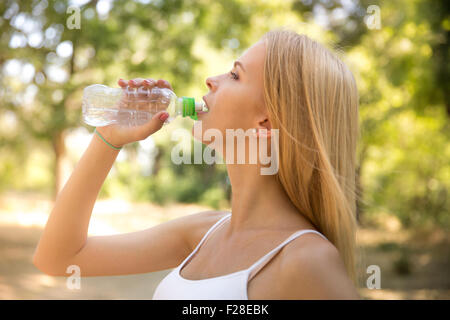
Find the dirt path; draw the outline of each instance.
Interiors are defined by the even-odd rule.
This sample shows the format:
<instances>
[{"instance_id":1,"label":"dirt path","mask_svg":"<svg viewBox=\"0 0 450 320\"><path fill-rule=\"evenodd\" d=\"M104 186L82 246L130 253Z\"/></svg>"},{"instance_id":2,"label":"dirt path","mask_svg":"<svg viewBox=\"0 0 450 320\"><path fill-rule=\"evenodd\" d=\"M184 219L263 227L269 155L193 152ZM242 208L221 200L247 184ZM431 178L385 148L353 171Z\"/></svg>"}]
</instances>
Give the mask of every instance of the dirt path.
<instances>
[{"instance_id":1,"label":"dirt path","mask_svg":"<svg viewBox=\"0 0 450 320\"><path fill-rule=\"evenodd\" d=\"M70 290L66 285L67 278L63 277L54 277L48 276L37 270L31 262L31 258L42 229L10 226L0 226L0 299L7 299L151 299L156 286L170 270L146 274L108 277L89 277L81 279L81 288Z\"/></svg>"},{"instance_id":2,"label":"dirt path","mask_svg":"<svg viewBox=\"0 0 450 320\"><path fill-rule=\"evenodd\" d=\"M157 285L170 270L144 274L122 276L81 278L81 290L70 290L66 285L67 278L47 276L35 268L31 261L33 253L52 207L52 203L41 196L26 196L10 193L0 197L0 299L151 299ZM361 229L358 234L365 253L364 267L373 264L379 265L382 271L381 290L360 289L360 293L364 299L450 299L450 264L448 235L441 232L424 235L412 234L406 231L397 232L369 229ZM119 200L97 201L92 216L88 235L114 234L141 230L185 214L190 214L209 209L204 207L193 205L177 205L162 207L149 204L132 204Z\"/></svg>"},{"instance_id":3,"label":"dirt path","mask_svg":"<svg viewBox=\"0 0 450 320\"><path fill-rule=\"evenodd\" d=\"M47 276L38 270L32 263L32 256L52 207L52 203L39 195L30 195L24 196L10 193L0 197L0 299L151 299L157 285L171 269L152 273L133 275L101 277L86 277L81 279L81 290L69 290L66 285L67 278ZM97 201L94 208L89 229L89 235L104 235L131 232L148 228L154 225L186 214L190 214L209 209L204 207L193 205L178 205L168 206L163 208L149 204L130 204L124 201L117 200Z\"/></svg>"}]
</instances>

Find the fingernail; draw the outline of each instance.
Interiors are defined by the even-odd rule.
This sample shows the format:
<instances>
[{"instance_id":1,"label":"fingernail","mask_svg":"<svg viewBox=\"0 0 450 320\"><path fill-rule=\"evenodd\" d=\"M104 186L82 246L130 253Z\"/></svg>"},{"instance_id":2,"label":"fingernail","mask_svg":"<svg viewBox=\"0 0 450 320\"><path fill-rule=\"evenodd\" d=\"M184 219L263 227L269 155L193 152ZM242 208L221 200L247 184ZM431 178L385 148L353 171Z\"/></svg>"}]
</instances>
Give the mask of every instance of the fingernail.
<instances>
[{"instance_id":1,"label":"fingernail","mask_svg":"<svg viewBox=\"0 0 450 320\"><path fill-rule=\"evenodd\" d=\"M130 80L130 81L132 85L136 85L137 84L136 81L132 80Z\"/></svg>"},{"instance_id":2,"label":"fingernail","mask_svg":"<svg viewBox=\"0 0 450 320\"><path fill-rule=\"evenodd\" d=\"M161 121L165 121L169 116L169 115L168 113L164 113L160 115L159 118Z\"/></svg>"}]
</instances>

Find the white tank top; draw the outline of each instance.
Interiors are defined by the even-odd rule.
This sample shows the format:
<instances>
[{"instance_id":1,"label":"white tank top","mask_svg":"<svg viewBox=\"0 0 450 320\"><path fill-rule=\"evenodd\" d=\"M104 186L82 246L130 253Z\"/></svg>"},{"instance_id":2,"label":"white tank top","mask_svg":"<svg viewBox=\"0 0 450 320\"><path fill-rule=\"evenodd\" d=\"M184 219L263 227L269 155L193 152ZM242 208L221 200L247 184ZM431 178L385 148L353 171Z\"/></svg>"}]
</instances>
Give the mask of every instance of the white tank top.
<instances>
[{"instance_id":1,"label":"white tank top","mask_svg":"<svg viewBox=\"0 0 450 320\"><path fill-rule=\"evenodd\" d=\"M211 278L196 280L185 279L180 275L180 271L183 267L199 249L211 232L213 231L230 217L230 213L222 218L211 227L206 233L192 253L177 267L170 272L160 283L156 289L153 296L153 300L248 300L247 291L247 284L270 260L282 247L291 241L305 233L315 233L327 239L324 235L314 230L307 229L298 231L294 233L283 242L246 269L221 276Z\"/></svg>"}]
</instances>

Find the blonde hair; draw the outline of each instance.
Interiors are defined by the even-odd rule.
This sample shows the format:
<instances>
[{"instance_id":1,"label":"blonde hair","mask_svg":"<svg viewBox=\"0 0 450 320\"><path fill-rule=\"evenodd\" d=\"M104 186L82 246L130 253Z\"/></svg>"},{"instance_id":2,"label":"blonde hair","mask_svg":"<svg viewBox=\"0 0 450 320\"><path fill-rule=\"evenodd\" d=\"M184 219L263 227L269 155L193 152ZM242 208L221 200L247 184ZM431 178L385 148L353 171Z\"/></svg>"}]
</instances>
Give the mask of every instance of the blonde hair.
<instances>
[{"instance_id":1,"label":"blonde hair","mask_svg":"<svg viewBox=\"0 0 450 320\"><path fill-rule=\"evenodd\" d=\"M356 195L355 191L356 161L356 147L359 136L358 111L358 96L356 84L352 74L344 63L323 46L307 37L288 30L274 30L268 32L261 38L266 44L266 55L264 63L264 98L272 128L279 129L279 169L277 177L291 201L296 207L338 250L344 262L349 278L357 285L355 254L356 248Z\"/></svg>"}]
</instances>

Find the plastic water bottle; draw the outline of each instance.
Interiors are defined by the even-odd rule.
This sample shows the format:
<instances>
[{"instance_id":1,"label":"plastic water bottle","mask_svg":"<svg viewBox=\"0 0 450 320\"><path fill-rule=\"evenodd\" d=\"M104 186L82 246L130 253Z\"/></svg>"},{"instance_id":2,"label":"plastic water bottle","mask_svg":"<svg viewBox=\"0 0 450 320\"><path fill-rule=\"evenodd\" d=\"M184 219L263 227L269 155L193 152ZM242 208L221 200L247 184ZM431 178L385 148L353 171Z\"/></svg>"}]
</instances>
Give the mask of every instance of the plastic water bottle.
<instances>
[{"instance_id":1,"label":"plastic water bottle","mask_svg":"<svg viewBox=\"0 0 450 320\"><path fill-rule=\"evenodd\" d=\"M178 98L173 91L167 88L154 87L151 89L141 87L137 88L125 87L127 88L111 88L107 86L99 84L95 84L84 88L83 95L82 110L84 122L92 126L99 127L111 124L119 124L125 126L136 126L144 124L150 120L155 113L165 110L169 113L169 117L164 123L171 122L176 116L189 117L197 121L197 113L208 112L207 105L203 102L195 102L194 98L186 97Z\"/></svg>"}]
</instances>

